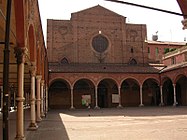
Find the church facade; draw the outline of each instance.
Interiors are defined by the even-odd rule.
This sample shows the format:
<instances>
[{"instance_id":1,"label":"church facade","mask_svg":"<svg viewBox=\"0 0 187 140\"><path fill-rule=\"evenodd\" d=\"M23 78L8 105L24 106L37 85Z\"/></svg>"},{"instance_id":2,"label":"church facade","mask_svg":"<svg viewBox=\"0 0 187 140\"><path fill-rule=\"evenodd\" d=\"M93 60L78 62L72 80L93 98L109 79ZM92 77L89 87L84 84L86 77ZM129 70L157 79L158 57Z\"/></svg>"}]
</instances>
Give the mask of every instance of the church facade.
<instances>
[{"instance_id":1,"label":"church facade","mask_svg":"<svg viewBox=\"0 0 187 140\"><path fill-rule=\"evenodd\" d=\"M48 19L47 24L47 47L49 66L49 108L85 108L89 107L94 108L107 108L114 107L137 106L180 105L187 105L187 90L185 86L187 82L185 67L178 67L173 72L173 68L167 67L163 64L150 64L147 40L145 41L147 36L146 25L140 24L130 24L126 23L126 17L117 14L99 5L72 14L70 20L54 20Z\"/></svg>"}]
</instances>

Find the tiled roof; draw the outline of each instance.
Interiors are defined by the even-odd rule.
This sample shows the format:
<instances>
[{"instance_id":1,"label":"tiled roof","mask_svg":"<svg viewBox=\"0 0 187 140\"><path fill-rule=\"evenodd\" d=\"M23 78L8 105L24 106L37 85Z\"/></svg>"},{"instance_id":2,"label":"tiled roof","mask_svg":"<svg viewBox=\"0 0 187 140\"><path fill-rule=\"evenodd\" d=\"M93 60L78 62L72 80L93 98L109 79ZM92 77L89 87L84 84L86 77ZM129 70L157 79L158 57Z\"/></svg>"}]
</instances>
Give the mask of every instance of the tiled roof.
<instances>
[{"instance_id":1,"label":"tiled roof","mask_svg":"<svg viewBox=\"0 0 187 140\"><path fill-rule=\"evenodd\" d=\"M149 44L153 44L164 45L177 45L182 46L186 45L186 42L176 42L162 41L157 41L147 40L148 45Z\"/></svg>"},{"instance_id":2,"label":"tiled roof","mask_svg":"<svg viewBox=\"0 0 187 140\"><path fill-rule=\"evenodd\" d=\"M161 71L162 72L170 71L173 70L181 68L187 67L187 62L182 62L184 63L181 63L173 65L168 66Z\"/></svg>"},{"instance_id":3,"label":"tiled roof","mask_svg":"<svg viewBox=\"0 0 187 140\"><path fill-rule=\"evenodd\" d=\"M163 66L144 66L134 65L134 66L123 64L62 64L49 64L49 71L52 72L72 73L81 73L85 72L92 73L157 73L165 67Z\"/></svg>"}]
</instances>

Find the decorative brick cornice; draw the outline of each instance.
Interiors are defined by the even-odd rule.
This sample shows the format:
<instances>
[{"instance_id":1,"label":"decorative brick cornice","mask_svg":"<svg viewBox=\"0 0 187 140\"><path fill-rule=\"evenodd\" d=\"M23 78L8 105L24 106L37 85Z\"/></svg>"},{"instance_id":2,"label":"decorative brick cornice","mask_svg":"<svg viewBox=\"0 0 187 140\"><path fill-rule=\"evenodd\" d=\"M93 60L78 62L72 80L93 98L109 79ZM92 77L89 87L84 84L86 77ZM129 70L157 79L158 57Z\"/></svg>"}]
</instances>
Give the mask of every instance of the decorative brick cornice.
<instances>
[{"instance_id":1,"label":"decorative brick cornice","mask_svg":"<svg viewBox=\"0 0 187 140\"><path fill-rule=\"evenodd\" d=\"M183 28L183 29L187 29L187 19L183 19L185 20L182 20L182 23L184 27Z\"/></svg>"}]
</instances>

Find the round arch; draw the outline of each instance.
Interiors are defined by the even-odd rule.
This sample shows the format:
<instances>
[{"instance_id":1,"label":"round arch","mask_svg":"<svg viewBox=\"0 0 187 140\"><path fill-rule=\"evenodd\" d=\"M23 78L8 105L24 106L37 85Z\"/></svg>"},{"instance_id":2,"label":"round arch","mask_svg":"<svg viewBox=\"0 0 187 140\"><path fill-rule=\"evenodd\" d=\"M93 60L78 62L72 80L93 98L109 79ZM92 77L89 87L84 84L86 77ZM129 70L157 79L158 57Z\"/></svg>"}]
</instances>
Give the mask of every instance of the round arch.
<instances>
[{"instance_id":1,"label":"round arch","mask_svg":"<svg viewBox=\"0 0 187 140\"><path fill-rule=\"evenodd\" d=\"M162 84L163 92L162 90L163 94L163 99L164 105L168 106L172 106L174 103L174 94L173 85L173 81L168 77L164 77L162 80Z\"/></svg>"},{"instance_id":2,"label":"round arch","mask_svg":"<svg viewBox=\"0 0 187 140\"><path fill-rule=\"evenodd\" d=\"M57 79L53 80L50 84L49 89L49 107L53 109L53 108L58 109L70 108L71 104L71 92L69 83L66 80L62 79Z\"/></svg>"},{"instance_id":3,"label":"round arch","mask_svg":"<svg viewBox=\"0 0 187 140\"><path fill-rule=\"evenodd\" d=\"M51 79L49 82L49 88L55 81L59 81L58 80L66 82L68 86L69 85L71 88L71 83L66 79L65 79L62 77L58 77Z\"/></svg>"},{"instance_id":4,"label":"round arch","mask_svg":"<svg viewBox=\"0 0 187 140\"><path fill-rule=\"evenodd\" d=\"M126 80L125 78L121 84L121 102L122 106L139 106L140 102L140 87L139 83L136 79L132 78L126 78Z\"/></svg>"},{"instance_id":5,"label":"round arch","mask_svg":"<svg viewBox=\"0 0 187 140\"><path fill-rule=\"evenodd\" d=\"M75 108L87 108L94 107L95 103L94 101L95 97L94 90L95 92L95 87L93 82L89 79L81 78L83 79L76 80L76 81L73 85L73 103Z\"/></svg>"},{"instance_id":6,"label":"round arch","mask_svg":"<svg viewBox=\"0 0 187 140\"><path fill-rule=\"evenodd\" d=\"M152 78L150 78L146 79L143 83L142 87L143 93L143 97L144 105L149 106L157 106L159 105L161 101L161 97L160 92L159 83L156 79Z\"/></svg>"},{"instance_id":7,"label":"round arch","mask_svg":"<svg viewBox=\"0 0 187 140\"><path fill-rule=\"evenodd\" d=\"M187 77L184 75L178 75L175 80L176 80L176 97L177 105L179 105L184 106L182 105L187 105L187 86L186 88L187 82Z\"/></svg>"},{"instance_id":8,"label":"round arch","mask_svg":"<svg viewBox=\"0 0 187 140\"><path fill-rule=\"evenodd\" d=\"M77 79L73 82L72 87L74 87L74 86L78 81L82 80L89 81L89 83L94 85L95 87L95 82L93 80L86 77L82 77L78 79Z\"/></svg>"},{"instance_id":9,"label":"round arch","mask_svg":"<svg viewBox=\"0 0 187 140\"><path fill-rule=\"evenodd\" d=\"M97 85L98 101L98 106L102 108L104 108L117 107L118 103L118 102L115 101L115 98L118 97L118 86L116 80L115 80L111 78L103 78L102 81L101 79Z\"/></svg>"},{"instance_id":10,"label":"round arch","mask_svg":"<svg viewBox=\"0 0 187 140\"><path fill-rule=\"evenodd\" d=\"M184 74L180 74L176 75L174 79L174 83L178 83L176 82L182 77L186 77L186 75Z\"/></svg>"}]
</instances>

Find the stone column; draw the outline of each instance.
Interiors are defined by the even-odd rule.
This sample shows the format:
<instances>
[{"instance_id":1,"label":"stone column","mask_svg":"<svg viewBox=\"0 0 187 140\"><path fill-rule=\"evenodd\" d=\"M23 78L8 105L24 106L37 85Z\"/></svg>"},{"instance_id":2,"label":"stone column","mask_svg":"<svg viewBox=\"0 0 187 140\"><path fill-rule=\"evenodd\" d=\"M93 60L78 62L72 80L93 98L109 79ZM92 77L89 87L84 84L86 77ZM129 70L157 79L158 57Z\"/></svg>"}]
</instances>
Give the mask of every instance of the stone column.
<instances>
[{"instance_id":1,"label":"stone column","mask_svg":"<svg viewBox=\"0 0 187 140\"><path fill-rule=\"evenodd\" d=\"M100 107L98 105L98 94L97 89L98 89L96 85L95 88L95 109L99 109Z\"/></svg>"},{"instance_id":2,"label":"stone column","mask_svg":"<svg viewBox=\"0 0 187 140\"><path fill-rule=\"evenodd\" d=\"M0 86L1 90L1 111L3 107L3 86Z\"/></svg>"},{"instance_id":3,"label":"stone column","mask_svg":"<svg viewBox=\"0 0 187 140\"><path fill-rule=\"evenodd\" d=\"M139 104L140 107L144 106L143 103L142 88L142 84L140 87L140 106Z\"/></svg>"},{"instance_id":4,"label":"stone column","mask_svg":"<svg viewBox=\"0 0 187 140\"><path fill-rule=\"evenodd\" d=\"M44 110L44 80L41 80L41 117L45 117Z\"/></svg>"},{"instance_id":5,"label":"stone column","mask_svg":"<svg viewBox=\"0 0 187 140\"><path fill-rule=\"evenodd\" d=\"M0 86L1 90L1 111L3 107L3 86Z\"/></svg>"},{"instance_id":6,"label":"stone column","mask_svg":"<svg viewBox=\"0 0 187 140\"><path fill-rule=\"evenodd\" d=\"M177 84L173 84L174 97L174 101L173 106L176 106L177 105L176 94L176 87L175 89L176 85Z\"/></svg>"},{"instance_id":7,"label":"stone column","mask_svg":"<svg viewBox=\"0 0 187 140\"><path fill-rule=\"evenodd\" d=\"M28 104L28 92L25 92L25 101L24 106L26 107Z\"/></svg>"},{"instance_id":8,"label":"stone column","mask_svg":"<svg viewBox=\"0 0 187 140\"><path fill-rule=\"evenodd\" d=\"M46 114L48 111L48 88L46 84L46 105L45 103L46 107Z\"/></svg>"},{"instance_id":9,"label":"stone column","mask_svg":"<svg viewBox=\"0 0 187 140\"><path fill-rule=\"evenodd\" d=\"M15 53L16 55L18 68L17 73L19 74L17 74L18 79L17 83L18 81L18 91L16 99L17 103L17 110L16 127L16 135L15 139L18 140L23 140L25 139L24 132L24 106L23 104L25 99L24 96L24 66L27 50L26 48L16 47L15 49Z\"/></svg>"},{"instance_id":10,"label":"stone column","mask_svg":"<svg viewBox=\"0 0 187 140\"><path fill-rule=\"evenodd\" d=\"M160 87L160 95L161 101L160 106L164 106L163 98L163 94L162 85Z\"/></svg>"},{"instance_id":11,"label":"stone column","mask_svg":"<svg viewBox=\"0 0 187 140\"><path fill-rule=\"evenodd\" d=\"M121 87L119 85L118 89L119 101L119 103L118 108L122 108L121 101Z\"/></svg>"},{"instance_id":12,"label":"stone column","mask_svg":"<svg viewBox=\"0 0 187 140\"><path fill-rule=\"evenodd\" d=\"M71 109L74 109L73 99L74 101L73 96L73 87L71 87Z\"/></svg>"},{"instance_id":13,"label":"stone column","mask_svg":"<svg viewBox=\"0 0 187 140\"><path fill-rule=\"evenodd\" d=\"M31 120L30 125L28 129L29 130L36 130L38 127L36 123L36 113L35 109L36 111L35 106L35 100L36 102L35 93L35 82L36 70L36 66L31 66L31 86L30 101L31 106L30 104L31 118Z\"/></svg>"},{"instance_id":14,"label":"stone column","mask_svg":"<svg viewBox=\"0 0 187 140\"><path fill-rule=\"evenodd\" d=\"M36 100L37 102L37 122L40 122L42 120L41 117L41 98L40 94L41 88L41 80L42 76L41 75L37 75L36 77L37 81L37 96Z\"/></svg>"}]
</instances>

